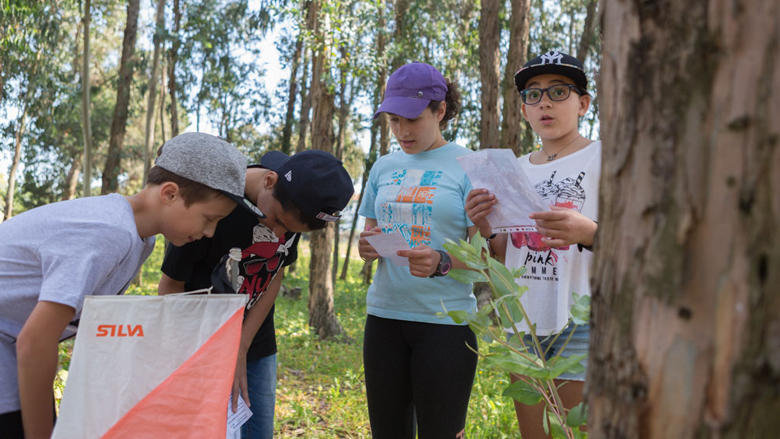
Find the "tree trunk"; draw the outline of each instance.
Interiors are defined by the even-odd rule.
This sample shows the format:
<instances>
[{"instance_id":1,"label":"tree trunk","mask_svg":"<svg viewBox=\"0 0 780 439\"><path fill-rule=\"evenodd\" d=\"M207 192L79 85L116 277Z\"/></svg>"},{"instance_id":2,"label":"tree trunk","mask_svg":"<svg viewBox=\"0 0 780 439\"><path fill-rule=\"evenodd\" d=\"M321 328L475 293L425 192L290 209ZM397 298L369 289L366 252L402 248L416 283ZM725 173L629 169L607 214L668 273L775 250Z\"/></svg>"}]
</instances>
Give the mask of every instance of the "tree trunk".
<instances>
[{"instance_id":1,"label":"tree trunk","mask_svg":"<svg viewBox=\"0 0 780 439\"><path fill-rule=\"evenodd\" d=\"M379 125L378 120L373 118L371 125L370 132L370 146L365 162L363 175L361 181L361 187L353 218L346 250L345 258L340 276L341 281L346 279L350 262L351 249L355 234L359 217L358 211L362 200L369 173L376 159L377 143L377 137L379 129ZM385 41L383 30L385 25L383 9L383 0L379 0L379 21L377 35L377 46L376 57L381 60L384 57ZM380 74L374 90L373 103L373 109L378 108L381 100L385 84L386 68L380 68ZM383 116L377 119L385 120Z\"/></svg>"},{"instance_id":2,"label":"tree trunk","mask_svg":"<svg viewBox=\"0 0 780 439\"><path fill-rule=\"evenodd\" d=\"M309 127L310 113L312 101L311 90L311 83L307 89L306 85L308 77L308 71L309 63L306 54L306 49L304 49L303 60L303 69L300 82L301 88L301 106L299 120L298 139L296 147L296 152L300 152L306 149L306 140Z\"/></svg>"},{"instance_id":3,"label":"tree trunk","mask_svg":"<svg viewBox=\"0 0 780 439\"><path fill-rule=\"evenodd\" d=\"M91 196L92 163L92 138L90 108L90 33L91 11L90 0L85 0L84 8L83 23L83 51L81 71L82 100L81 104L82 108L82 130L84 146L84 176L83 193L85 197ZM72 185L68 183L68 189Z\"/></svg>"},{"instance_id":4,"label":"tree trunk","mask_svg":"<svg viewBox=\"0 0 780 439\"><path fill-rule=\"evenodd\" d=\"M67 200L74 199L77 191L78 181L81 171L84 158L84 152L80 151L75 157L66 178L65 185L65 190L62 197L62 200Z\"/></svg>"},{"instance_id":5,"label":"tree trunk","mask_svg":"<svg viewBox=\"0 0 780 439\"><path fill-rule=\"evenodd\" d=\"M525 145L523 141L523 131L527 129L522 117L520 97L514 82L514 74L525 64L528 49L529 31L530 0L511 0L511 9L509 47L504 77L502 82L503 104L503 115L501 125L501 147L510 147L517 156L530 151L531 145Z\"/></svg>"},{"instance_id":6,"label":"tree trunk","mask_svg":"<svg viewBox=\"0 0 780 439\"><path fill-rule=\"evenodd\" d=\"M149 76L148 99L145 128L144 163L143 180L145 185L154 155L153 147L155 126L154 122L155 102L157 95L157 75L160 62L160 48L163 34L165 30L164 14L165 10L165 0L158 0L156 11L156 20L155 33L153 37L153 58L151 71Z\"/></svg>"},{"instance_id":7,"label":"tree trunk","mask_svg":"<svg viewBox=\"0 0 780 439\"><path fill-rule=\"evenodd\" d=\"M322 340L339 336L344 332L334 312L333 281L331 274L331 254L335 229L333 224L329 224L325 229L310 232L311 244L310 275L309 324ZM315 103L312 130L312 148L329 152L333 152L333 132L334 96L327 87L326 76L329 71L329 55L327 51L327 44L318 44L319 48L313 52L311 90L312 102ZM313 35L317 38L327 38L328 32L327 23L320 23L320 0L313 0L310 11L315 17Z\"/></svg>"},{"instance_id":8,"label":"tree trunk","mask_svg":"<svg viewBox=\"0 0 780 439\"><path fill-rule=\"evenodd\" d=\"M166 89L165 85L166 73L166 69L164 65L164 60L160 60L163 65L160 69L160 104L159 109L160 113L161 137L159 142L160 146L166 142L165 115L165 103Z\"/></svg>"},{"instance_id":9,"label":"tree trunk","mask_svg":"<svg viewBox=\"0 0 780 439\"><path fill-rule=\"evenodd\" d=\"M123 41L122 53L120 62L116 101L110 133L109 146L103 173L101 194L116 192L118 188L118 176L121 171L121 156L127 120L130 90L135 65L134 56L139 8L139 0L129 0L127 8L127 18Z\"/></svg>"},{"instance_id":10,"label":"tree trunk","mask_svg":"<svg viewBox=\"0 0 780 439\"><path fill-rule=\"evenodd\" d=\"M168 86L170 98L171 132L171 138L176 137L179 133L177 100L176 93L177 86L176 83L176 66L178 54L178 50L180 45L180 24L182 16L179 3L180 0L173 0L173 14L174 18L173 25L173 31L174 37L172 40L170 49L168 51Z\"/></svg>"},{"instance_id":11,"label":"tree trunk","mask_svg":"<svg viewBox=\"0 0 780 439\"><path fill-rule=\"evenodd\" d=\"M598 5L598 0L590 0L587 6L587 10L582 34L579 42L576 56L580 61L585 62L591 47L592 42L594 38L594 34L596 10Z\"/></svg>"},{"instance_id":12,"label":"tree trunk","mask_svg":"<svg viewBox=\"0 0 780 439\"><path fill-rule=\"evenodd\" d=\"M282 152L286 154L290 154L292 148L291 143L291 136L294 123L294 113L297 94L297 83L298 71L301 55L303 48L303 35L299 34L296 41L295 50L291 60L292 63L289 83L287 108L286 112L285 121L282 134L281 147Z\"/></svg>"},{"instance_id":13,"label":"tree trunk","mask_svg":"<svg viewBox=\"0 0 780 439\"><path fill-rule=\"evenodd\" d=\"M479 77L482 84L481 95L481 117L479 127L479 149L494 148L498 146L498 130L499 126L498 101L498 74L499 70L498 49L499 32L498 17L498 12L501 7L501 2L497 0L482 0L482 9L479 15Z\"/></svg>"},{"instance_id":14,"label":"tree trunk","mask_svg":"<svg viewBox=\"0 0 780 439\"><path fill-rule=\"evenodd\" d=\"M591 350L588 371L589 435L599 438L774 438L780 429L780 293L780 149L780 44L780 3L760 0L744 0L738 4L713 0L663 4L606 0L602 8L604 39L600 86L602 123L603 155L599 232L593 273Z\"/></svg>"},{"instance_id":15,"label":"tree trunk","mask_svg":"<svg viewBox=\"0 0 780 439\"><path fill-rule=\"evenodd\" d=\"M20 161L22 145L22 138L25 130L28 107L28 101L26 98L21 116L19 120L19 124L16 129L14 147L14 152L11 165L9 171L4 214L3 220L9 219L13 214L13 210L15 190L15 183L16 175ZM27 96L31 95L28 91Z\"/></svg>"}]
</instances>

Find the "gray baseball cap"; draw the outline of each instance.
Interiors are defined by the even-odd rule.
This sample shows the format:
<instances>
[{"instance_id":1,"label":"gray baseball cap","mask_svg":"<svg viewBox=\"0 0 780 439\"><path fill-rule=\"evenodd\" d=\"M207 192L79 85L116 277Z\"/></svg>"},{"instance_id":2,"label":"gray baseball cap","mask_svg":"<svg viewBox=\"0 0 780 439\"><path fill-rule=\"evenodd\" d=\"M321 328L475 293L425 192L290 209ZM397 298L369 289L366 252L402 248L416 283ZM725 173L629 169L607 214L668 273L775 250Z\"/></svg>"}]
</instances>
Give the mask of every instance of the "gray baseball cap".
<instances>
[{"instance_id":1,"label":"gray baseball cap","mask_svg":"<svg viewBox=\"0 0 780 439\"><path fill-rule=\"evenodd\" d=\"M162 146L161 151L156 160L155 165L177 175L202 184L218 191L232 199L239 205L260 218L265 218L264 214L249 200L244 197L246 179L247 159L235 146L218 137L203 133L183 133L169 140Z\"/></svg>"}]
</instances>

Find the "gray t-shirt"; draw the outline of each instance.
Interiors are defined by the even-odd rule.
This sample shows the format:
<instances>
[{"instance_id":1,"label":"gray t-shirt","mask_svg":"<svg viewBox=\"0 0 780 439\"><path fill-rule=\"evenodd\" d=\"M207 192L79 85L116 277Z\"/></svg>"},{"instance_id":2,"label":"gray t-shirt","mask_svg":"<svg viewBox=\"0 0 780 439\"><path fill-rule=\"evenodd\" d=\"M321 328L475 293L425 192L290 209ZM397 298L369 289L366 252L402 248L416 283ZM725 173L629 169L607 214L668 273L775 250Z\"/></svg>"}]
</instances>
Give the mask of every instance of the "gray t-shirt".
<instances>
[{"instance_id":1,"label":"gray t-shirt","mask_svg":"<svg viewBox=\"0 0 780 439\"><path fill-rule=\"evenodd\" d=\"M36 208L12 218L0 224L0 414L19 409L15 343L16 338L38 301L48 301L68 305L76 310L74 322L79 318L85 295L114 295L123 293L154 247L154 236L142 240L138 233L132 208L126 198L116 194L53 203ZM63 338L74 334L71 326L62 334Z\"/></svg>"}]
</instances>

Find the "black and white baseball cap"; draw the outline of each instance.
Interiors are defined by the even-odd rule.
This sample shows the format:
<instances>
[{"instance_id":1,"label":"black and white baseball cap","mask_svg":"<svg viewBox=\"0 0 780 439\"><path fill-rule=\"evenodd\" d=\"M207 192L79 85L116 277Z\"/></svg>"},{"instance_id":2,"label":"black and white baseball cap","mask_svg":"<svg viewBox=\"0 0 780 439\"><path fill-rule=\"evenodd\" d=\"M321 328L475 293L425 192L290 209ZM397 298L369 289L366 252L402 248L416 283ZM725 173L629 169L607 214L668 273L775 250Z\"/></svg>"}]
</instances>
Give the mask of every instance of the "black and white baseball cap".
<instances>
[{"instance_id":1,"label":"black and white baseball cap","mask_svg":"<svg viewBox=\"0 0 780 439\"><path fill-rule=\"evenodd\" d=\"M518 91L525 89L525 85L532 77L544 74L559 74L570 78L578 88L587 94L587 80L582 62L576 58L560 51L550 50L550 51L527 62L515 75L514 80Z\"/></svg>"},{"instance_id":2,"label":"black and white baseball cap","mask_svg":"<svg viewBox=\"0 0 780 439\"><path fill-rule=\"evenodd\" d=\"M177 175L209 187L218 191L232 199L239 205L260 218L266 217L252 202L245 198L247 159L235 146L218 137L203 133L183 133L169 140L162 146L161 151L155 162L155 165Z\"/></svg>"}]
</instances>

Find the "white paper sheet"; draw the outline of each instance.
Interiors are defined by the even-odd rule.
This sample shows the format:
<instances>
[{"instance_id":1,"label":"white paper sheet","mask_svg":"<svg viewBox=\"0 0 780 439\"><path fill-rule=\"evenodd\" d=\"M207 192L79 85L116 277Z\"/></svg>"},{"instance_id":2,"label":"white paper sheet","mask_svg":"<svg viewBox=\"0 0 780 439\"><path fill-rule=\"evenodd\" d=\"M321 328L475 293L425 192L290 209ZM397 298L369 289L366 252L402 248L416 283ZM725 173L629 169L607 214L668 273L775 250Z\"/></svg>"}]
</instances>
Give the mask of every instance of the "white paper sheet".
<instances>
[{"instance_id":1,"label":"white paper sheet","mask_svg":"<svg viewBox=\"0 0 780 439\"><path fill-rule=\"evenodd\" d=\"M244 401L243 397L238 397L237 409L235 413L232 410L232 401L228 400L226 439L241 439L241 426L248 421L248 419L253 415L251 411Z\"/></svg>"},{"instance_id":2,"label":"white paper sheet","mask_svg":"<svg viewBox=\"0 0 780 439\"><path fill-rule=\"evenodd\" d=\"M486 149L474 153L458 157L457 159L471 181L473 189L485 188L495 195L498 202L487 218L492 228L494 233L517 231L535 231L535 227L529 226L532 222L529 218L530 213L549 210L548 206L537 193L511 150L507 149Z\"/></svg>"},{"instance_id":3,"label":"white paper sheet","mask_svg":"<svg viewBox=\"0 0 780 439\"><path fill-rule=\"evenodd\" d=\"M375 235L366 236L367 241L372 245L379 255L391 261L393 264L401 266L409 266L408 258L398 256L396 253L399 250L406 250L410 249L409 245L397 230L394 231L389 233L383 233Z\"/></svg>"}]
</instances>

